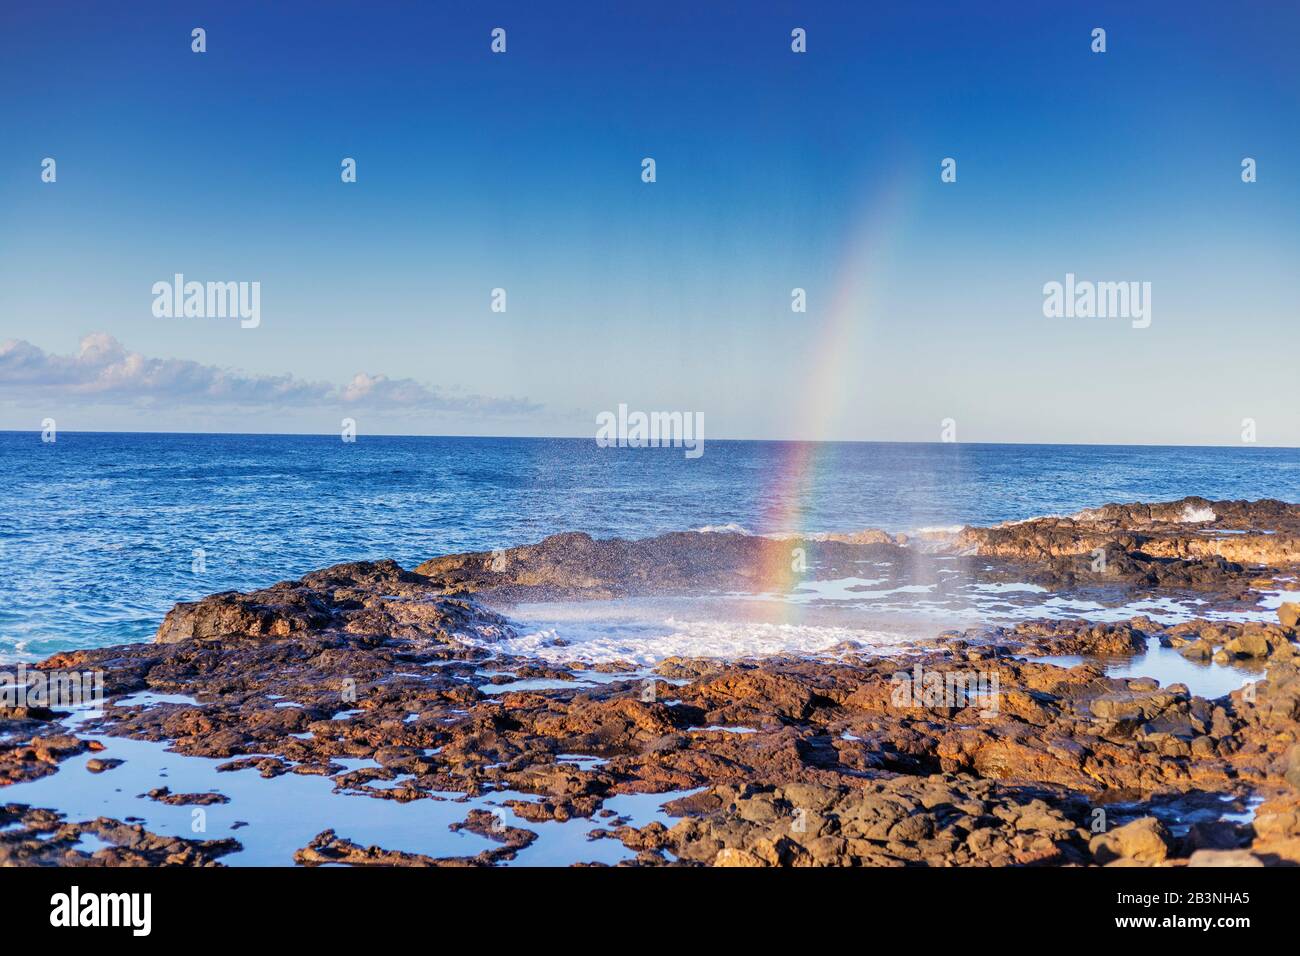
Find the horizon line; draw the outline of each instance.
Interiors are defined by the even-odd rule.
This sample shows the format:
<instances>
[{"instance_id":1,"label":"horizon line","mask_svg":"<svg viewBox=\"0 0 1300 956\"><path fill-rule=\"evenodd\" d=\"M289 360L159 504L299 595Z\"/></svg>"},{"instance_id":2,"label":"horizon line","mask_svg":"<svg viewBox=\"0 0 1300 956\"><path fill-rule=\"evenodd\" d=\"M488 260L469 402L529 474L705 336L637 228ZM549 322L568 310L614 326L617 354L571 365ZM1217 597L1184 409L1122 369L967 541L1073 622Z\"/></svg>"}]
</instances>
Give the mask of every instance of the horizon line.
<instances>
[{"instance_id":1,"label":"horizon line","mask_svg":"<svg viewBox=\"0 0 1300 956\"><path fill-rule=\"evenodd\" d=\"M1191 449L1252 448L1263 450L1298 450L1300 445L1265 445L1253 443L1194 444L1190 443L1159 444L1126 442L942 441L863 439L843 439L829 440L774 438L707 438L705 443L803 444L808 445L941 445L1108 448L1186 448ZM120 429L94 429L88 430L60 429L59 434L78 435L141 435L186 437L205 436L282 438L338 438L338 432L273 432L132 430ZM476 435L365 433L365 438L416 438L476 440L530 441L595 441L591 435ZM0 427L0 435L42 434L40 428L18 429Z\"/></svg>"}]
</instances>

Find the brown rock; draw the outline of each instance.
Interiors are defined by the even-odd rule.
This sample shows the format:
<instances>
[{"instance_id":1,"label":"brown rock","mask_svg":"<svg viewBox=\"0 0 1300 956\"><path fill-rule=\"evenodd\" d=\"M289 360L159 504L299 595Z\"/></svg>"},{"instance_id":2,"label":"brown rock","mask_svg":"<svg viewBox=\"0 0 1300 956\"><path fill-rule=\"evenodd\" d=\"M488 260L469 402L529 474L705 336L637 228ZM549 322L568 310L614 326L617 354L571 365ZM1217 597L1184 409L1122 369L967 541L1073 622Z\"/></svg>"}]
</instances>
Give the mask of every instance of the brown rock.
<instances>
[{"instance_id":1,"label":"brown rock","mask_svg":"<svg viewBox=\"0 0 1300 956\"><path fill-rule=\"evenodd\" d=\"M1190 867L1263 867L1264 863L1245 849L1226 850L1206 849L1201 849L1194 852L1189 858L1186 865Z\"/></svg>"},{"instance_id":2,"label":"brown rock","mask_svg":"<svg viewBox=\"0 0 1300 956\"><path fill-rule=\"evenodd\" d=\"M1103 864L1122 859L1138 863L1158 863L1168 858L1170 844L1169 836L1163 825L1154 817L1143 817L1092 838L1088 847L1096 860Z\"/></svg>"},{"instance_id":3,"label":"brown rock","mask_svg":"<svg viewBox=\"0 0 1300 956\"><path fill-rule=\"evenodd\" d=\"M1300 627L1300 603L1292 602L1284 602L1278 608L1277 613L1280 623L1283 627L1290 628L1295 628Z\"/></svg>"}]
</instances>

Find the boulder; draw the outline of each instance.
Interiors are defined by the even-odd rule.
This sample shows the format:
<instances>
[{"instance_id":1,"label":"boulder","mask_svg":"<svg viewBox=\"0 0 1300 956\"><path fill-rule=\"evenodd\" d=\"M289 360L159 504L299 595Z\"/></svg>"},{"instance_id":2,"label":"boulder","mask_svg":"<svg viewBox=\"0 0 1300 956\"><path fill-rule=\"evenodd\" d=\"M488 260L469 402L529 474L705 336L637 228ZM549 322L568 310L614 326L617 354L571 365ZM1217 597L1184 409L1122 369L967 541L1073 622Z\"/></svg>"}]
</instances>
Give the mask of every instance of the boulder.
<instances>
[{"instance_id":1,"label":"boulder","mask_svg":"<svg viewBox=\"0 0 1300 956\"><path fill-rule=\"evenodd\" d=\"M1140 863L1156 863L1164 861L1168 857L1170 844L1169 834L1156 817L1143 817L1105 833L1097 835L1090 841L1089 848L1098 863L1107 864L1120 859Z\"/></svg>"},{"instance_id":2,"label":"boulder","mask_svg":"<svg viewBox=\"0 0 1300 956\"><path fill-rule=\"evenodd\" d=\"M1300 603L1292 602L1284 602L1278 608L1277 613L1280 623L1283 627L1292 628L1300 627Z\"/></svg>"}]
</instances>

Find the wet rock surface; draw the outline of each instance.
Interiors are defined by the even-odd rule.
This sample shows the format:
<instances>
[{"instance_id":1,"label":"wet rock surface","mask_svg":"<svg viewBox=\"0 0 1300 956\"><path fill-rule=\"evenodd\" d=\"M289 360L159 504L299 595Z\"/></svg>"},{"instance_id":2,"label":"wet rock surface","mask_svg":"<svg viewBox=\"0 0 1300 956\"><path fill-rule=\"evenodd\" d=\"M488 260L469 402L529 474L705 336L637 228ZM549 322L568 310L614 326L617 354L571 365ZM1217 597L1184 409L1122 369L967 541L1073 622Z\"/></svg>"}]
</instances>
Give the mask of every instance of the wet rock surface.
<instances>
[{"instance_id":1,"label":"wet rock surface","mask_svg":"<svg viewBox=\"0 0 1300 956\"><path fill-rule=\"evenodd\" d=\"M523 549L434 559L409 572L388 561L340 565L248 594L227 593L175 606L154 642L56 654L40 667L102 671L109 702L102 713L70 725L56 709L13 708L0 712L0 786L59 773L62 761L100 747L99 736L155 741L182 755L216 758L223 773L327 776L338 790L398 803L495 794L524 822L587 821L592 841L617 841L628 865L988 865L1242 865L1300 863L1300 677L1295 614L1284 606L1274 622L1037 620L951 631L889 659L848 646L818 658L666 659L651 667L550 663L493 652L492 641L511 627L493 607L500 598L600 597L669 590L788 587L791 541L807 547L821 578L855 573L861 560L889 561L891 580L928 576L935 554L964 555L971 579L1030 579L1058 588L1191 589L1212 609L1293 576L1300 557L1300 510L1295 505L1189 500L1162 505L1114 505L1078 516L981 529L918 543L875 532L813 540L689 533L636 542L596 542L583 535L559 535ZM0 863L94 865L214 864L240 847L239 841L169 838L117 820L67 821L54 811L11 804L0 809ZM527 860L535 832L470 807L451 829L484 837L490 849L442 858L400 846L363 846L328 818L293 857L301 865L484 865ZM1192 660L1254 668L1259 681L1212 700L1143 676L1109 677L1104 660L1138 656L1155 644ZM678 793L666 820L640 825L605 808L620 795ZM226 800L220 793L174 793L162 786L142 801L200 807ZM1074 667L1038 660L1048 654L1082 657ZM110 845L89 851L77 843L88 832ZM113 778L114 760L86 768Z\"/></svg>"},{"instance_id":2,"label":"wet rock surface","mask_svg":"<svg viewBox=\"0 0 1300 956\"><path fill-rule=\"evenodd\" d=\"M156 835L139 826L104 817L85 822L70 822L51 810L10 804L0 806L0 866L204 866L215 865L222 856L241 849L238 841L232 839L210 840L190 840Z\"/></svg>"}]
</instances>

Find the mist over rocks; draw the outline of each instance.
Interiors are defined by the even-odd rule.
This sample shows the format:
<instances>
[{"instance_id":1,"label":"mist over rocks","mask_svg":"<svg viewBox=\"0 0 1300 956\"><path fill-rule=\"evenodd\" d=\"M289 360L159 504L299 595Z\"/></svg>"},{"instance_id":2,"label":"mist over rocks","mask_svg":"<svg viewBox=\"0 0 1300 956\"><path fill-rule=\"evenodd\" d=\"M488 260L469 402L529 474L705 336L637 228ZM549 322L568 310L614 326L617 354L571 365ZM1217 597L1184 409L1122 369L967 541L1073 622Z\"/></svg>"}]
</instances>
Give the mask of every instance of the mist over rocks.
<instances>
[{"instance_id":1,"label":"mist over rocks","mask_svg":"<svg viewBox=\"0 0 1300 956\"><path fill-rule=\"evenodd\" d=\"M631 594L677 593L701 589L758 591L788 587L800 576L793 568L802 563L819 577L845 576L859 569L855 562L866 560L890 560L909 565L924 557L908 551L882 532L836 540L764 537L734 532L675 532L643 540L596 540L583 532L552 535L537 544L494 551L437 557L418 565L414 570L452 592L491 592L496 596L520 600L551 600L569 598L605 598Z\"/></svg>"}]
</instances>

